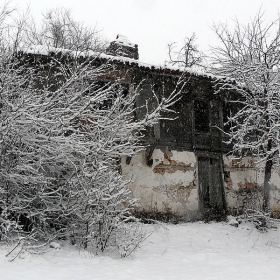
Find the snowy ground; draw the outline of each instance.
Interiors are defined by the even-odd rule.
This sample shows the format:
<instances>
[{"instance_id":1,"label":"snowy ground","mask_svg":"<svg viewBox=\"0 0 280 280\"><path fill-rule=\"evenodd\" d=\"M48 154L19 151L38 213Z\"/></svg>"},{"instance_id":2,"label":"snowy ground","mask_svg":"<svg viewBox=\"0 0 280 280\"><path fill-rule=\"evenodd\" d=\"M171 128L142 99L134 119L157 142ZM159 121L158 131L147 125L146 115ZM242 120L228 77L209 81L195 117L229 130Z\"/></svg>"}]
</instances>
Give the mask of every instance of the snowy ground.
<instances>
[{"instance_id":1,"label":"snowy ground","mask_svg":"<svg viewBox=\"0 0 280 280\"><path fill-rule=\"evenodd\" d=\"M10 263L9 257L5 257L7 250L4 246L0 246L0 280L6 280L41 280L46 279L50 280L101 279L112 279L116 280L123 279L143 279L147 280L160 279L191 279L198 280L218 279L235 280L280 279L280 230L271 230L265 233L260 233L249 224L242 224L237 228L231 226L226 223L213 223L207 224L200 222L177 225L145 225L146 230L153 233L138 252L131 257L124 259L113 258L106 256L94 256L63 243L61 249L53 249L44 255L38 256L26 254Z\"/></svg>"}]
</instances>

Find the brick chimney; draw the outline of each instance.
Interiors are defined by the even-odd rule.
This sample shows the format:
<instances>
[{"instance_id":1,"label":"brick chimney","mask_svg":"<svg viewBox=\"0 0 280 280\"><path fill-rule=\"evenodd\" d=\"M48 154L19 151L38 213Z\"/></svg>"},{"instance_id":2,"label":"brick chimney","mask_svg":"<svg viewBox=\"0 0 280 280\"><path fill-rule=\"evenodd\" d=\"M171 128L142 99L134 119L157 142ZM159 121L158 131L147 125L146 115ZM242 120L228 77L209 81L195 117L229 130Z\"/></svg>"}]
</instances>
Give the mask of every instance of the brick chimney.
<instances>
[{"instance_id":1,"label":"brick chimney","mask_svg":"<svg viewBox=\"0 0 280 280\"><path fill-rule=\"evenodd\" d=\"M121 35L117 35L116 39L110 43L109 47L107 48L106 53L110 55L126 57L138 60L139 59L138 46L139 45L131 43L129 39L125 36Z\"/></svg>"}]
</instances>

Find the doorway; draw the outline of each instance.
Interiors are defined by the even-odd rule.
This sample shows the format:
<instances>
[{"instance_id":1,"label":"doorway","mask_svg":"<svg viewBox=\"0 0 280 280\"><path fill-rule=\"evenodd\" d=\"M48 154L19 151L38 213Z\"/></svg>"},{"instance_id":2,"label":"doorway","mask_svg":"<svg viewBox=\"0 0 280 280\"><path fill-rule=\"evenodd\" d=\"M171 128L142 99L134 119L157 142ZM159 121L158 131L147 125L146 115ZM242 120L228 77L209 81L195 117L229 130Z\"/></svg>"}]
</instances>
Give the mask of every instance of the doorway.
<instances>
[{"instance_id":1,"label":"doorway","mask_svg":"<svg viewBox=\"0 0 280 280\"><path fill-rule=\"evenodd\" d=\"M199 208L200 212L205 220L219 220L225 218L225 213L226 207L222 173L222 160L221 156L213 157L198 156L198 188Z\"/></svg>"}]
</instances>

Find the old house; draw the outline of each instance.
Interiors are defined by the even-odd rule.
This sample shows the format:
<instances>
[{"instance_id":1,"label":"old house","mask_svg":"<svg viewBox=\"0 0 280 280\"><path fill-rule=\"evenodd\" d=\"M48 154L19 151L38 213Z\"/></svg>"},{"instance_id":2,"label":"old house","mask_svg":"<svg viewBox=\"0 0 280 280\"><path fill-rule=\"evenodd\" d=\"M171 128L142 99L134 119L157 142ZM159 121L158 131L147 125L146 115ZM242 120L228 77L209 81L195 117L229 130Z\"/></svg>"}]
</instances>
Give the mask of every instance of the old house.
<instances>
[{"instance_id":1,"label":"old house","mask_svg":"<svg viewBox=\"0 0 280 280\"><path fill-rule=\"evenodd\" d=\"M190 220L204 218L218 218L224 216L227 211L237 212L242 211L248 206L260 207L262 194L262 168L256 165L251 158L245 158L242 162L233 159L227 154L230 149L223 144L223 135L222 131L227 109L226 101L229 95L225 90L216 94L213 86L218 78L208 74L162 66L151 65L139 62L138 46L132 43L124 36L118 35L117 39L110 44L106 54L99 54L95 61L100 64L108 61L115 66L113 72L103 75L103 81L121 78L123 84L128 87L134 84L140 85L140 94L136 104L138 108L136 117L141 118L145 113L147 108L152 107L158 99L165 98L176 88L179 79L184 75L185 85L181 94L181 98L173 107L174 112L166 113L157 125L152 128L147 128L144 141L147 148L134 157L121 159L121 168L123 176L131 182L130 187L134 196L139 199L138 213L153 218L168 216L183 220ZM271 209L277 213L280 196L280 187L278 183L280 179L280 173L275 172L272 177L271 204ZM36 47L25 50L28 55L47 59L51 52Z\"/></svg>"}]
</instances>

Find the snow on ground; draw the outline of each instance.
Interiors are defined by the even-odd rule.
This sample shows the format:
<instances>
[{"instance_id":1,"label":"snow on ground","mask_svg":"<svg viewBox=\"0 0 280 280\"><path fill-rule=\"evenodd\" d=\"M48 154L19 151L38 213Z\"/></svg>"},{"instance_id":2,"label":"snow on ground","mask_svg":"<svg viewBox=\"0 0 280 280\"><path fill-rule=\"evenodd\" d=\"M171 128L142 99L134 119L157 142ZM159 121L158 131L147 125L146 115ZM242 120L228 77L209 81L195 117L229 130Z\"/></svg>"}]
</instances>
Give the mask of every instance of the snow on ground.
<instances>
[{"instance_id":1,"label":"snow on ground","mask_svg":"<svg viewBox=\"0 0 280 280\"><path fill-rule=\"evenodd\" d=\"M34 255L26 254L10 263L9 257L5 257L7 250L4 245L0 247L0 280L7 280L47 280L106 279L127 279L132 280L141 279L145 280L162 279L176 279L201 280L216 279L237 280L280 279L280 230L272 229L264 233L260 233L248 223L243 223L236 228L226 223L209 223L198 222L175 225L144 225L145 230L152 233L139 250L131 257L123 259L106 256L94 256L84 251L80 251L72 246L62 243L60 249L52 249L43 255Z\"/></svg>"}]
</instances>

